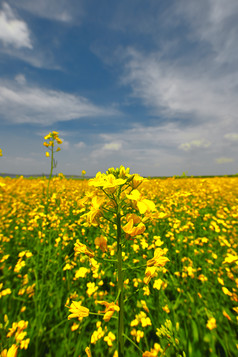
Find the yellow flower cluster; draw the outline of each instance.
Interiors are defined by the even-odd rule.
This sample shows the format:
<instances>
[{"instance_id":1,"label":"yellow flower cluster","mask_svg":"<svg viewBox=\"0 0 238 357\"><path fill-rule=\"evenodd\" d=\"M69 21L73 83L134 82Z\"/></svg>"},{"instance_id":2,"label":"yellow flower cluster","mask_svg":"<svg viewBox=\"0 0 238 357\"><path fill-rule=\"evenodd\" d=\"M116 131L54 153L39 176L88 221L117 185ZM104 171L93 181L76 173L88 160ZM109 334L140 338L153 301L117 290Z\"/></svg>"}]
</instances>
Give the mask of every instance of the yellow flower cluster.
<instances>
[{"instance_id":1,"label":"yellow flower cluster","mask_svg":"<svg viewBox=\"0 0 238 357\"><path fill-rule=\"evenodd\" d=\"M97 195L92 197L87 196L82 203L87 205L91 198L91 204L90 211L82 217L86 217L88 225L99 225L105 215L105 211L111 210L111 212L115 212L115 209L118 204L117 199L121 196L120 210L122 217L129 209L130 213L125 214L124 223L125 223L122 227L123 231L125 232L127 237L133 237L142 234L146 228L143 219L140 215L144 215L145 215L145 221L149 218L152 213L156 211L156 208L154 202L144 197L144 195L136 189L146 180L137 174L131 175L129 168L126 169L122 166L116 169L112 168L109 169L105 175L100 172L97 173L95 178L89 180L88 185L101 189L97 193ZM137 211L140 214L136 214Z\"/></svg>"},{"instance_id":2,"label":"yellow flower cluster","mask_svg":"<svg viewBox=\"0 0 238 357\"><path fill-rule=\"evenodd\" d=\"M17 356L18 348L27 350L30 340L29 338L25 338L28 332L24 331L27 327L28 325L28 321L21 320L21 321L17 322L19 323L13 322L11 329L10 327L7 336L8 339L14 335L16 342L16 343L12 345L8 351L6 349L1 352L1 356L4 357L15 357Z\"/></svg>"},{"instance_id":3,"label":"yellow flower cluster","mask_svg":"<svg viewBox=\"0 0 238 357\"><path fill-rule=\"evenodd\" d=\"M51 148L52 152L53 151L55 144L55 140L59 146L63 142L58 136L59 133L55 131L53 131L44 137L44 140L48 140L48 142L46 141L42 144L47 148ZM46 155L46 157L50 157L50 154L47 150ZM57 152L61 150L61 148L59 147L54 151Z\"/></svg>"}]
</instances>

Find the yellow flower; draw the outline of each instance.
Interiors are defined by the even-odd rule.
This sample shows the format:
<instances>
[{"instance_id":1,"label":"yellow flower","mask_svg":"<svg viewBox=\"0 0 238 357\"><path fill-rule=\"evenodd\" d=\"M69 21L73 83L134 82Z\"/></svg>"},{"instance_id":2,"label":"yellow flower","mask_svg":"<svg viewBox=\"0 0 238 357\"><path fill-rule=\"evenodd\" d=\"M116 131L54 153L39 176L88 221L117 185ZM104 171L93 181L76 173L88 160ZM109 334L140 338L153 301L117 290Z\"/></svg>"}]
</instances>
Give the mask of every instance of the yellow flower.
<instances>
[{"instance_id":1,"label":"yellow flower","mask_svg":"<svg viewBox=\"0 0 238 357\"><path fill-rule=\"evenodd\" d=\"M120 309L118 305L117 305L113 302L109 303L105 301L96 301L94 302L102 305L105 305L106 307L106 309L101 313L105 313L104 318L103 316L104 321L108 322L111 318L115 310L116 311L118 312Z\"/></svg>"},{"instance_id":2,"label":"yellow flower","mask_svg":"<svg viewBox=\"0 0 238 357\"><path fill-rule=\"evenodd\" d=\"M128 223L126 225L122 227L123 231L131 236L135 236L139 234L142 234L145 230L146 229L145 225L141 222L136 226L133 225L138 221L134 218L134 216L138 218L136 215L133 215L133 217L129 219Z\"/></svg>"},{"instance_id":3,"label":"yellow flower","mask_svg":"<svg viewBox=\"0 0 238 357\"><path fill-rule=\"evenodd\" d=\"M136 189L145 179L139 175L137 174L136 173L133 177L132 182L131 180L131 185L133 189Z\"/></svg>"},{"instance_id":4,"label":"yellow flower","mask_svg":"<svg viewBox=\"0 0 238 357\"><path fill-rule=\"evenodd\" d=\"M158 356L157 352L153 352L145 351L142 356L143 357L154 357Z\"/></svg>"},{"instance_id":5,"label":"yellow flower","mask_svg":"<svg viewBox=\"0 0 238 357\"><path fill-rule=\"evenodd\" d=\"M47 152L45 153L46 157L50 157L50 156L49 152Z\"/></svg>"},{"instance_id":6,"label":"yellow flower","mask_svg":"<svg viewBox=\"0 0 238 357\"><path fill-rule=\"evenodd\" d=\"M163 283L164 282L160 279L158 279L154 281L153 288L158 289L156 290L160 290Z\"/></svg>"},{"instance_id":7,"label":"yellow flower","mask_svg":"<svg viewBox=\"0 0 238 357\"><path fill-rule=\"evenodd\" d=\"M87 173L86 172L85 170L82 170L82 174L83 176Z\"/></svg>"},{"instance_id":8,"label":"yellow flower","mask_svg":"<svg viewBox=\"0 0 238 357\"><path fill-rule=\"evenodd\" d=\"M81 302L73 301L72 302L69 308L69 309L72 314L71 313L68 317L68 319L76 318L74 317L81 319L79 318L87 317L89 314L89 309L83 306L81 306Z\"/></svg>"},{"instance_id":9,"label":"yellow flower","mask_svg":"<svg viewBox=\"0 0 238 357\"><path fill-rule=\"evenodd\" d=\"M112 343L116 338L116 336L110 331L107 336L104 337L104 341L107 342L108 346L111 347L112 347Z\"/></svg>"},{"instance_id":10,"label":"yellow flower","mask_svg":"<svg viewBox=\"0 0 238 357\"><path fill-rule=\"evenodd\" d=\"M167 312L165 313L170 313L170 309L169 309L168 305L166 305L162 307L163 311Z\"/></svg>"},{"instance_id":11,"label":"yellow flower","mask_svg":"<svg viewBox=\"0 0 238 357\"><path fill-rule=\"evenodd\" d=\"M2 156L2 149L0 149L0 156Z\"/></svg>"},{"instance_id":12,"label":"yellow flower","mask_svg":"<svg viewBox=\"0 0 238 357\"><path fill-rule=\"evenodd\" d=\"M141 194L140 193L137 189L134 189L131 193L131 194L125 196L128 198L128 199L136 201L137 207L140 213L143 214L146 212L153 211L155 211L156 210L154 202L150 200L142 198Z\"/></svg>"},{"instance_id":13,"label":"yellow flower","mask_svg":"<svg viewBox=\"0 0 238 357\"><path fill-rule=\"evenodd\" d=\"M94 241L95 245L98 246L99 246L99 247L102 251L103 252L107 251L107 239L103 236L99 236L101 237L96 237Z\"/></svg>"},{"instance_id":14,"label":"yellow flower","mask_svg":"<svg viewBox=\"0 0 238 357\"><path fill-rule=\"evenodd\" d=\"M207 321L206 327L210 330L211 330L217 327L216 323L216 319L214 317L210 317L212 318L209 318L208 323Z\"/></svg>"},{"instance_id":15,"label":"yellow flower","mask_svg":"<svg viewBox=\"0 0 238 357\"><path fill-rule=\"evenodd\" d=\"M84 244L80 243L78 239L77 239L75 244L74 245L75 254L76 256L80 254L81 253L83 253L90 257L94 257L94 255L93 251L92 251Z\"/></svg>"},{"instance_id":16,"label":"yellow flower","mask_svg":"<svg viewBox=\"0 0 238 357\"><path fill-rule=\"evenodd\" d=\"M87 355L87 357L92 357L91 350L90 352L90 347L86 347L85 351Z\"/></svg>"},{"instance_id":17,"label":"yellow flower","mask_svg":"<svg viewBox=\"0 0 238 357\"><path fill-rule=\"evenodd\" d=\"M223 293L227 295L232 296L232 294L227 288L222 286Z\"/></svg>"},{"instance_id":18,"label":"yellow flower","mask_svg":"<svg viewBox=\"0 0 238 357\"><path fill-rule=\"evenodd\" d=\"M153 266L158 267L163 267L169 260L168 258L163 255L166 254L167 250L166 249L156 248L154 252L154 257L151 259L147 261L147 266L149 267Z\"/></svg>"},{"instance_id":19,"label":"yellow flower","mask_svg":"<svg viewBox=\"0 0 238 357\"><path fill-rule=\"evenodd\" d=\"M74 280L76 280L81 277L81 278L85 278L87 274L90 270L84 267L80 267L76 272L75 275Z\"/></svg>"},{"instance_id":20,"label":"yellow flower","mask_svg":"<svg viewBox=\"0 0 238 357\"><path fill-rule=\"evenodd\" d=\"M120 179L122 178L117 179L113 174L107 174L109 175L103 174L100 173L102 172L99 172L95 175L97 176L93 179L90 179L88 184L91 186L100 187L104 189L104 190L108 190L108 189L113 192L117 187L124 185L124 183L128 180L124 179Z\"/></svg>"},{"instance_id":21,"label":"yellow flower","mask_svg":"<svg viewBox=\"0 0 238 357\"><path fill-rule=\"evenodd\" d=\"M85 244L81 243L80 242L77 238L75 245L74 243L74 248L75 254L76 256L80 254L80 253L84 253L85 254L89 257L91 258L94 257L94 254L92 250L88 248Z\"/></svg>"},{"instance_id":22,"label":"yellow flower","mask_svg":"<svg viewBox=\"0 0 238 357\"><path fill-rule=\"evenodd\" d=\"M227 312L223 310L223 315L229 320L231 320L231 317L226 313Z\"/></svg>"},{"instance_id":23,"label":"yellow flower","mask_svg":"<svg viewBox=\"0 0 238 357\"><path fill-rule=\"evenodd\" d=\"M17 353L18 349L17 345L13 344L8 351L6 357L17 357Z\"/></svg>"},{"instance_id":24,"label":"yellow flower","mask_svg":"<svg viewBox=\"0 0 238 357\"><path fill-rule=\"evenodd\" d=\"M141 338L145 337L144 336L144 332L140 330L133 329L131 332L131 335L136 337L137 344L138 343L139 343Z\"/></svg>"},{"instance_id":25,"label":"yellow flower","mask_svg":"<svg viewBox=\"0 0 238 357\"><path fill-rule=\"evenodd\" d=\"M98 285L97 287L94 282L92 283L93 282L88 282L87 285L88 288L86 292L87 293L89 297L95 293L98 289Z\"/></svg>"},{"instance_id":26,"label":"yellow flower","mask_svg":"<svg viewBox=\"0 0 238 357\"><path fill-rule=\"evenodd\" d=\"M236 262L238 265L238 255L233 255L228 253L224 261L223 260L223 264L227 263L230 264L234 262Z\"/></svg>"},{"instance_id":27,"label":"yellow flower","mask_svg":"<svg viewBox=\"0 0 238 357\"><path fill-rule=\"evenodd\" d=\"M94 225L94 226L98 224L98 220L100 216L101 218L102 212L100 208L102 204L103 204L105 200L104 197L102 197L94 196L92 200L92 206L89 212L86 214L85 215L87 218L87 220L90 225Z\"/></svg>"},{"instance_id":28,"label":"yellow flower","mask_svg":"<svg viewBox=\"0 0 238 357\"><path fill-rule=\"evenodd\" d=\"M158 352L160 352L162 350L161 347L158 343L155 343L154 346L154 348L149 351L145 351L142 356L143 357L156 357L158 356Z\"/></svg>"},{"instance_id":29,"label":"yellow flower","mask_svg":"<svg viewBox=\"0 0 238 357\"><path fill-rule=\"evenodd\" d=\"M153 266L151 267L147 267L145 273L145 277L143 281L146 285L148 284L151 279L152 278L156 276L157 271L157 267Z\"/></svg>"},{"instance_id":30,"label":"yellow flower","mask_svg":"<svg viewBox=\"0 0 238 357\"><path fill-rule=\"evenodd\" d=\"M30 342L30 338L27 338L27 339L20 342L20 349L23 349L24 347L25 351L27 349Z\"/></svg>"}]
</instances>

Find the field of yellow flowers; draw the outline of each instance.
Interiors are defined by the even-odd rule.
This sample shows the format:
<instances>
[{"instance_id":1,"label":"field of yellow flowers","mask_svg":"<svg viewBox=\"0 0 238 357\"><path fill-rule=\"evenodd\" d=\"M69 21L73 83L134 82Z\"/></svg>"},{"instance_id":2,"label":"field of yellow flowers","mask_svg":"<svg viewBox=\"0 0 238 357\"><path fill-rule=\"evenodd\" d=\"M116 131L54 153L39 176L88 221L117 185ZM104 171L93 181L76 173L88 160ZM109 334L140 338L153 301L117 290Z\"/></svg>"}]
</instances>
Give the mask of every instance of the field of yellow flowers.
<instances>
[{"instance_id":1,"label":"field of yellow flowers","mask_svg":"<svg viewBox=\"0 0 238 357\"><path fill-rule=\"evenodd\" d=\"M100 174L93 180L79 180L67 179L61 174L52 178L49 186L48 179L0 178L0 356L76 357L83 356L142 356L146 357L161 356L238 356L238 255L238 178L234 177L142 180L139 175L133 177L123 170L115 176L113 171L109 172L107 178ZM121 222L118 226L118 216Z\"/></svg>"}]
</instances>

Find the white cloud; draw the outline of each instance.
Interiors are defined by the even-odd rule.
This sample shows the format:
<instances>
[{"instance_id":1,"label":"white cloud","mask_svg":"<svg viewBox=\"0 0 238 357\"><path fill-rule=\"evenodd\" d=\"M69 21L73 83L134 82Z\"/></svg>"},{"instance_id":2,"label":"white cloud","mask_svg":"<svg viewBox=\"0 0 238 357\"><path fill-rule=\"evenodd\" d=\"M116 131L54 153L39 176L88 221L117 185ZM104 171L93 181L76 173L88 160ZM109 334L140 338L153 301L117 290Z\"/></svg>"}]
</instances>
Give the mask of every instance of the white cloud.
<instances>
[{"instance_id":1,"label":"white cloud","mask_svg":"<svg viewBox=\"0 0 238 357\"><path fill-rule=\"evenodd\" d=\"M117 142L109 142L111 143L107 143L103 146L102 150L104 150L117 151L121 149L122 145L121 143Z\"/></svg>"},{"instance_id":2,"label":"white cloud","mask_svg":"<svg viewBox=\"0 0 238 357\"><path fill-rule=\"evenodd\" d=\"M181 149L185 151L188 151L194 148L208 148L211 144L210 142L203 140L194 140L192 141L180 144L179 147L179 149Z\"/></svg>"},{"instance_id":3,"label":"white cloud","mask_svg":"<svg viewBox=\"0 0 238 357\"><path fill-rule=\"evenodd\" d=\"M211 67L204 73L203 69L198 66L196 69L191 65L183 66L175 63L162 61L156 54L147 55L143 55L131 48L128 52L129 56L125 74L122 81L123 83L131 85L134 96L142 99L145 105L153 109L153 113L158 116L173 117L184 116L188 119L193 118L204 120L210 119L223 120L224 116L228 116L233 115L237 117L238 107L237 97L238 75L237 73L214 75Z\"/></svg>"},{"instance_id":4,"label":"white cloud","mask_svg":"<svg viewBox=\"0 0 238 357\"><path fill-rule=\"evenodd\" d=\"M83 7L83 3L82 1L75 3L71 1L65 0L42 0L38 1L26 0L10 0L15 6L31 13L39 17L66 23L69 23L73 21L73 19L77 19L79 25L80 20L84 13Z\"/></svg>"},{"instance_id":5,"label":"white cloud","mask_svg":"<svg viewBox=\"0 0 238 357\"><path fill-rule=\"evenodd\" d=\"M227 133L229 134L225 134L224 137L225 138L229 140L230 141L238 141L238 133Z\"/></svg>"},{"instance_id":6,"label":"white cloud","mask_svg":"<svg viewBox=\"0 0 238 357\"><path fill-rule=\"evenodd\" d=\"M70 145L69 141L65 141L67 140L62 139L62 144L58 146L61 148L65 150L68 150Z\"/></svg>"},{"instance_id":7,"label":"white cloud","mask_svg":"<svg viewBox=\"0 0 238 357\"><path fill-rule=\"evenodd\" d=\"M13 123L32 123L46 125L50 125L55 122L64 121L86 117L92 117L113 116L118 113L115 109L99 107L95 105L85 98L83 97L59 91L24 85L20 85L20 87L15 83L9 81L5 82L0 82L0 95L1 115L6 120Z\"/></svg>"},{"instance_id":8,"label":"white cloud","mask_svg":"<svg viewBox=\"0 0 238 357\"><path fill-rule=\"evenodd\" d=\"M15 79L17 82L18 83L21 85L27 84L26 83L26 79L24 75L23 74L19 74L15 76Z\"/></svg>"},{"instance_id":9,"label":"white cloud","mask_svg":"<svg viewBox=\"0 0 238 357\"><path fill-rule=\"evenodd\" d=\"M79 149L80 149L86 146L84 142L80 141L81 142L76 143L74 146Z\"/></svg>"},{"instance_id":10,"label":"white cloud","mask_svg":"<svg viewBox=\"0 0 238 357\"><path fill-rule=\"evenodd\" d=\"M234 161L234 159L226 157L221 157L216 159L216 163L219 164L229 163Z\"/></svg>"},{"instance_id":11,"label":"white cloud","mask_svg":"<svg viewBox=\"0 0 238 357\"><path fill-rule=\"evenodd\" d=\"M6 46L11 45L18 49L21 48L26 48L33 49L32 43L30 37L30 32L26 23L22 20L17 19L13 12L11 8L7 3L3 3L2 10L0 13L0 39L4 44Z\"/></svg>"},{"instance_id":12,"label":"white cloud","mask_svg":"<svg viewBox=\"0 0 238 357\"><path fill-rule=\"evenodd\" d=\"M191 1L184 0L177 2L175 14L186 21L189 25L191 30L189 36L194 41L195 38L202 43L210 46L214 56L216 63L235 63L238 58L237 46L238 44L238 24L237 20L238 12L238 4L237 0L207 0Z\"/></svg>"}]
</instances>

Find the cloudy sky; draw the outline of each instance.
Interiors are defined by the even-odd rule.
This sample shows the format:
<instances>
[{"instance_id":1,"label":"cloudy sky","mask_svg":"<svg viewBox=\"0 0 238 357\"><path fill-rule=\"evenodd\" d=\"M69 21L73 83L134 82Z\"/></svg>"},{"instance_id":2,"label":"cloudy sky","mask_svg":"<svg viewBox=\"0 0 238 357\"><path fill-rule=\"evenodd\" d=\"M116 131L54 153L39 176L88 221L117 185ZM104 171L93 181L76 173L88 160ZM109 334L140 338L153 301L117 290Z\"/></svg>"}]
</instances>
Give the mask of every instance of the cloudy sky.
<instances>
[{"instance_id":1,"label":"cloudy sky","mask_svg":"<svg viewBox=\"0 0 238 357\"><path fill-rule=\"evenodd\" d=\"M235 174L238 170L238 0L232 0L86 0L10 0L0 2L0 145L3 155L0 159L0 173L40 174L49 172L49 159L45 157L44 136L53 130L59 132L59 137L63 139L62 150L56 154L58 163L55 173L80 174L83 169L91 176L122 164L131 167L131 171L146 176L164 176L179 175L187 171L188 175L204 175Z\"/></svg>"}]
</instances>

